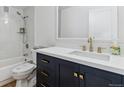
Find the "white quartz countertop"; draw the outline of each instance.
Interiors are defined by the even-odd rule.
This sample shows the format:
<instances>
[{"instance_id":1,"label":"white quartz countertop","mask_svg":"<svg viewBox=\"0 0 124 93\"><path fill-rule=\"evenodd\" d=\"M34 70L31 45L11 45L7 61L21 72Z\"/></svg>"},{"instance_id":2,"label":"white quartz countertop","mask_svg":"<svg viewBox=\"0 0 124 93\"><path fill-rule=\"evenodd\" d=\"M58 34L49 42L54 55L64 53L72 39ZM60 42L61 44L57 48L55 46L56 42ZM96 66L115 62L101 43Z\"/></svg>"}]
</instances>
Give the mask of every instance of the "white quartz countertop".
<instances>
[{"instance_id":1,"label":"white quartz countertop","mask_svg":"<svg viewBox=\"0 0 124 93\"><path fill-rule=\"evenodd\" d=\"M68 54L74 51L80 51L82 50L74 49L67 48L57 47L49 47L51 48L37 49L36 52L47 55L62 59L74 62L74 63L78 63L84 65L92 67L97 68L108 71L116 73L123 75L124 75L124 57L118 56L110 55L110 60L108 61L104 61L96 59L84 57L79 56L70 54Z\"/></svg>"}]
</instances>

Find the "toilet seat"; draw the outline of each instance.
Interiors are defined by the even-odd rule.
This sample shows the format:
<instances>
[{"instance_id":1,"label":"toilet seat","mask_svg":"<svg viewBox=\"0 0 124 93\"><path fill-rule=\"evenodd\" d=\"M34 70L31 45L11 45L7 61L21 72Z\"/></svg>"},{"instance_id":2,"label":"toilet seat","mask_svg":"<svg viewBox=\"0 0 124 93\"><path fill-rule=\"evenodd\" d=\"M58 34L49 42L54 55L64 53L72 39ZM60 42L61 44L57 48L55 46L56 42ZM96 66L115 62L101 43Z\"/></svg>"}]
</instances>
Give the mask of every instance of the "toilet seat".
<instances>
[{"instance_id":1,"label":"toilet seat","mask_svg":"<svg viewBox=\"0 0 124 93\"><path fill-rule=\"evenodd\" d=\"M32 71L33 69L34 67L35 69L35 65L33 64L28 63L24 63L16 67L12 70L12 73L17 75L17 74L21 75L22 74L26 74Z\"/></svg>"},{"instance_id":2,"label":"toilet seat","mask_svg":"<svg viewBox=\"0 0 124 93\"><path fill-rule=\"evenodd\" d=\"M36 65L34 64L28 63L24 63L18 66L13 69L12 70L12 75L13 77L16 81L16 87L22 87L23 86L24 87L29 86L28 76L29 78L30 74L31 76L33 71L36 67Z\"/></svg>"}]
</instances>

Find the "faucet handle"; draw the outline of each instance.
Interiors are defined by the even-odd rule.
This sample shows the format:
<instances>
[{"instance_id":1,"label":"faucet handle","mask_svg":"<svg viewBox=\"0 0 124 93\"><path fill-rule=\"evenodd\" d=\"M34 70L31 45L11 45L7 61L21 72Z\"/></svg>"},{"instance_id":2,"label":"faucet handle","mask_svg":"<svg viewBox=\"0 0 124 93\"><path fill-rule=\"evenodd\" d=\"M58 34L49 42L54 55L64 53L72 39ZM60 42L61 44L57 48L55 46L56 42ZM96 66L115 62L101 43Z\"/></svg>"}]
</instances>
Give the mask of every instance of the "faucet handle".
<instances>
[{"instance_id":1,"label":"faucet handle","mask_svg":"<svg viewBox=\"0 0 124 93\"><path fill-rule=\"evenodd\" d=\"M82 51L86 51L86 46L84 45L82 46L80 46L82 50Z\"/></svg>"},{"instance_id":2,"label":"faucet handle","mask_svg":"<svg viewBox=\"0 0 124 93\"><path fill-rule=\"evenodd\" d=\"M97 53L102 53L102 49L106 49L107 48L97 47Z\"/></svg>"}]
</instances>

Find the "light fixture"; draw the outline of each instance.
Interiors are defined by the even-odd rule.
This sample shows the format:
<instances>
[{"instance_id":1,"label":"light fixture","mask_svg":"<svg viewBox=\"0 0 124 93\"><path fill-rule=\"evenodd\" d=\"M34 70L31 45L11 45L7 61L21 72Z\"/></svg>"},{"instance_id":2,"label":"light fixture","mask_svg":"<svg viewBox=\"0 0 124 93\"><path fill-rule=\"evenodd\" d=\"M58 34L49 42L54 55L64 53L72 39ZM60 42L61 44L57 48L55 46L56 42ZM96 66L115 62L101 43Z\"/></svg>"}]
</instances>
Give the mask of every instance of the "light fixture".
<instances>
[{"instance_id":1,"label":"light fixture","mask_svg":"<svg viewBox=\"0 0 124 93\"><path fill-rule=\"evenodd\" d=\"M10 19L8 19L9 7L5 6L4 7L4 23L7 24L8 24L8 20Z\"/></svg>"}]
</instances>

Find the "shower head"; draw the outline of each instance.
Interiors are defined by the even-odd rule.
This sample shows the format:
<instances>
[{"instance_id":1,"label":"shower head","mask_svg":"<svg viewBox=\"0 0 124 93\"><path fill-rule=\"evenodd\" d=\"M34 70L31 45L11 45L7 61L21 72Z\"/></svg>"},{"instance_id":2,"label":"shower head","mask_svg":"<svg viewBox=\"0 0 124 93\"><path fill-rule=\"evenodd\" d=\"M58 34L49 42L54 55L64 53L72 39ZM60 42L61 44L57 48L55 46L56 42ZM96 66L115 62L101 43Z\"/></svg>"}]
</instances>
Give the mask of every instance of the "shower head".
<instances>
[{"instance_id":1,"label":"shower head","mask_svg":"<svg viewBox=\"0 0 124 93\"><path fill-rule=\"evenodd\" d=\"M23 20L29 17L27 16L22 16L22 14L21 13L17 11L16 13L20 16L21 16Z\"/></svg>"},{"instance_id":2,"label":"shower head","mask_svg":"<svg viewBox=\"0 0 124 93\"><path fill-rule=\"evenodd\" d=\"M17 11L17 14L20 15L21 15L21 13Z\"/></svg>"}]
</instances>

